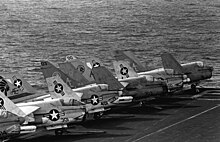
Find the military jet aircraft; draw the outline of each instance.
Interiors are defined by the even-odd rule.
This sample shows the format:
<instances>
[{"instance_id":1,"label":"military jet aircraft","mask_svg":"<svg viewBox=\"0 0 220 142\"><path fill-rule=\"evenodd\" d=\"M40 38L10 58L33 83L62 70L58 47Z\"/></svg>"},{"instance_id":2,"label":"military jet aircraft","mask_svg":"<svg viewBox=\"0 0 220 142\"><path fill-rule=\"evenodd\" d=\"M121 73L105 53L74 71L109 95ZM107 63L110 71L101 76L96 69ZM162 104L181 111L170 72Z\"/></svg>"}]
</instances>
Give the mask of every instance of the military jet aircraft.
<instances>
[{"instance_id":1,"label":"military jet aircraft","mask_svg":"<svg viewBox=\"0 0 220 142\"><path fill-rule=\"evenodd\" d=\"M109 90L107 84L100 84L92 83L92 85L89 81L81 82L79 81L81 80L74 80L66 74L59 69L54 66L49 62L47 61L43 61L45 62L41 62L42 67L42 71L46 80L47 80L50 91L51 91L51 84L53 83L48 82L50 79L46 79L53 76L58 76L62 79L56 79L60 82L60 87L63 88L64 85L66 88L68 96L67 95L63 96L66 98L66 96L69 97L78 95L81 98L77 98L76 100L81 101L85 103L89 114L92 114L94 119L99 119L106 110L105 108L109 108L113 105L119 104L122 103L127 103L132 101L133 97L127 97L129 96L123 97L119 97L119 93L118 90ZM77 78L83 78L83 77L79 72L78 70L72 70L72 74L74 77L76 73L77 74ZM49 96L43 96L38 98L40 98L40 99L48 97ZM50 96L53 98L57 98L57 95ZM67 86L75 88L71 90L71 89L67 87ZM62 98L64 97L62 96L58 95L58 98ZM54 94L53 90L50 94ZM64 83L63 79L67 81ZM97 100L97 102L96 101L94 102L93 100ZM78 87L78 86L82 86L83 87Z\"/></svg>"},{"instance_id":2,"label":"military jet aircraft","mask_svg":"<svg viewBox=\"0 0 220 142\"><path fill-rule=\"evenodd\" d=\"M169 53L165 53L161 55L163 65L164 69L165 70L169 70L169 69L173 70L174 74L183 74L187 76L187 79L188 77L190 81L184 83L191 84L191 89L195 89L197 85L198 85L200 81L211 78L212 76L213 67L209 66L205 66L203 62L200 61L187 63L186 64L182 64L178 63L178 61Z\"/></svg>"},{"instance_id":3,"label":"military jet aircraft","mask_svg":"<svg viewBox=\"0 0 220 142\"><path fill-rule=\"evenodd\" d=\"M109 88L109 90L121 90L123 95L121 96L132 96L134 99L134 101L143 101L147 100L151 97L154 97L158 95L164 95L168 93L167 86L166 82L162 81L155 80L151 78L147 78L146 76L142 76L136 77L138 76L133 76L129 77L129 74L132 75L132 73L126 74L127 77L117 80L108 69L106 69L100 61L100 60L94 57L90 57L85 60L85 63L82 63L82 61L78 60L74 57L69 60L65 63L62 63L63 65L60 64L60 68L63 68L64 71L66 66L66 73L68 73L76 68L73 68L80 64L80 66L86 70L89 70L85 68L89 68L90 73L88 72L92 79L93 78L94 78L96 83L104 84L108 84Z\"/></svg>"},{"instance_id":4,"label":"military jet aircraft","mask_svg":"<svg viewBox=\"0 0 220 142\"><path fill-rule=\"evenodd\" d=\"M85 114L85 109L83 105L79 102L73 100L68 102L62 99L48 99L48 100L32 102L22 103L15 104L2 93L0 93L0 99L1 105L0 109L8 111L16 115L25 119L24 125L27 126L31 126L33 125L37 127L44 128L47 130L55 130L55 135L56 133L58 135L64 133L67 127L67 124L82 121Z\"/></svg>"},{"instance_id":5,"label":"military jet aircraft","mask_svg":"<svg viewBox=\"0 0 220 142\"><path fill-rule=\"evenodd\" d=\"M150 75L141 75L137 74L135 70L130 66L129 62L125 61L113 61L113 66L115 70L116 75L119 81L122 82L131 82L138 79L144 78L149 82L155 82L160 80L162 79L155 78L154 76ZM169 92L173 92L178 90L182 88L185 81L187 81L187 80L183 78L185 77L181 75L179 76L168 76L162 80L164 81L167 83Z\"/></svg>"},{"instance_id":6,"label":"military jet aircraft","mask_svg":"<svg viewBox=\"0 0 220 142\"><path fill-rule=\"evenodd\" d=\"M117 105L118 104L130 103L131 102L133 98L129 96L127 97L120 97L116 91L110 91L90 93L86 93L85 95L82 93L77 93L75 92L65 83L63 81L59 76L53 76L55 77L46 78L46 79L48 86L49 92L52 98L61 98L65 100L71 100L71 98L80 102L84 102L85 104L86 111L88 114L92 114L95 119L99 119L104 111L108 110L113 106Z\"/></svg>"},{"instance_id":7,"label":"military jet aircraft","mask_svg":"<svg viewBox=\"0 0 220 142\"><path fill-rule=\"evenodd\" d=\"M165 53L161 55L162 61L164 68L154 69L156 70L147 71L146 67L143 66L140 61L136 58L132 52L128 51L115 50L117 51L113 51L113 54L117 61L118 60L126 60L130 62L131 66L139 72L138 75L151 75L157 78L162 78L162 79L166 78L167 74L168 76L173 75L184 75L187 77L183 77L187 79L188 80L183 83L186 84L192 84L191 87L191 88L195 89L196 85L202 80L211 78L212 76L213 67L207 66L205 66L203 62L200 61L187 63L185 64L179 64L173 56L169 53Z\"/></svg>"}]
</instances>

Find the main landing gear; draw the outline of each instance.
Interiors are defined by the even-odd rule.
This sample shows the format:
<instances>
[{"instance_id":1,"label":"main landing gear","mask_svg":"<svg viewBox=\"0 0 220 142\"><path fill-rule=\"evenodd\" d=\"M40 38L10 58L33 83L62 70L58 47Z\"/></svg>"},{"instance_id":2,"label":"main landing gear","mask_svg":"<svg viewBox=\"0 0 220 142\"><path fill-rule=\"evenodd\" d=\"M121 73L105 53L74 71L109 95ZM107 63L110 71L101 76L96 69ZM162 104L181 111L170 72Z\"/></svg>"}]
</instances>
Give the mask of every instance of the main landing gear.
<instances>
[{"instance_id":1,"label":"main landing gear","mask_svg":"<svg viewBox=\"0 0 220 142\"><path fill-rule=\"evenodd\" d=\"M96 114L95 112L93 118L96 120L102 119L100 118L102 117L104 113L102 112L96 112Z\"/></svg>"},{"instance_id":2,"label":"main landing gear","mask_svg":"<svg viewBox=\"0 0 220 142\"><path fill-rule=\"evenodd\" d=\"M192 83L191 88L195 93L199 93L199 89L195 87L197 86L197 84L193 84Z\"/></svg>"},{"instance_id":3,"label":"main landing gear","mask_svg":"<svg viewBox=\"0 0 220 142\"><path fill-rule=\"evenodd\" d=\"M55 131L55 135L57 136L64 135L62 134L67 132L67 130L65 129L58 129L56 130Z\"/></svg>"}]
</instances>

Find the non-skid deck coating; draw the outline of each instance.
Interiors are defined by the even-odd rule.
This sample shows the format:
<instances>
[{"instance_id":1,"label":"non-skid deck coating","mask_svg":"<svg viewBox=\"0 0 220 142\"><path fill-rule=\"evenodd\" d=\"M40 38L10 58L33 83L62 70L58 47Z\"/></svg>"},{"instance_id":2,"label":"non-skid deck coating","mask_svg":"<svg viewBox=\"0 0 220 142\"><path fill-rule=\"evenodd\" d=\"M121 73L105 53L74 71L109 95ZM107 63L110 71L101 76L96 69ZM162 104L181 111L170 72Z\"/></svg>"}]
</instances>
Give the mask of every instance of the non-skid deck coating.
<instances>
[{"instance_id":1,"label":"non-skid deck coating","mask_svg":"<svg viewBox=\"0 0 220 142\"><path fill-rule=\"evenodd\" d=\"M105 133L78 133L72 133L67 135L61 136L54 136L54 132L46 132L37 134L28 138L28 140L21 140L24 141L32 141L30 142L41 141L66 142L70 142L74 141L79 142L123 142L163 142L167 141L172 142L197 142L195 141L201 142L206 141L211 142L220 141L220 90L214 89L204 89L200 94L192 95L187 92L180 96L183 99L178 99L179 96L171 98L165 98L149 102L152 106L140 107L135 106L115 110L111 112L111 114L104 116L101 120L89 121L82 124L84 128L87 128L88 130L105 131ZM69 129L73 132L80 131L87 131L79 126L78 125L76 129ZM184 99L186 98L197 98L195 99Z\"/></svg>"}]
</instances>

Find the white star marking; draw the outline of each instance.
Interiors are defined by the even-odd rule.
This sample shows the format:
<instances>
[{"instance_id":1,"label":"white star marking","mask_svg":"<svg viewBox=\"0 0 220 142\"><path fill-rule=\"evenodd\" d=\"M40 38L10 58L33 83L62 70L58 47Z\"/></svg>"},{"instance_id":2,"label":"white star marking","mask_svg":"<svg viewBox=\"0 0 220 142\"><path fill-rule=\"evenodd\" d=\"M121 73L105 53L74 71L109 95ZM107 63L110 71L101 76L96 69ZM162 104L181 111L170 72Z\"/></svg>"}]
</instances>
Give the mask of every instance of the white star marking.
<instances>
[{"instance_id":1,"label":"white star marking","mask_svg":"<svg viewBox=\"0 0 220 142\"><path fill-rule=\"evenodd\" d=\"M63 87L59 85L57 85L57 89L56 87L57 92L61 92L63 90L61 88Z\"/></svg>"},{"instance_id":2,"label":"white star marking","mask_svg":"<svg viewBox=\"0 0 220 142\"><path fill-rule=\"evenodd\" d=\"M127 74L127 70L124 68L123 67L122 72L123 74Z\"/></svg>"},{"instance_id":3,"label":"white star marking","mask_svg":"<svg viewBox=\"0 0 220 142\"><path fill-rule=\"evenodd\" d=\"M98 98L95 97L97 96L93 96L93 98L91 99L93 103L94 104L98 103Z\"/></svg>"},{"instance_id":4,"label":"white star marking","mask_svg":"<svg viewBox=\"0 0 220 142\"><path fill-rule=\"evenodd\" d=\"M21 86L21 81L18 81L18 79L15 83L15 84L17 87Z\"/></svg>"},{"instance_id":5,"label":"white star marking","mask_svg":"<svg viewBox=\"0 0 220 142\"><path fill-rule=\"evenodd\" d=\"M50 114L52 118L52 121L54 119L58 119L58 114L60 113L56 113L53 109L53 112Z\"/></svg>"}]
</instances>

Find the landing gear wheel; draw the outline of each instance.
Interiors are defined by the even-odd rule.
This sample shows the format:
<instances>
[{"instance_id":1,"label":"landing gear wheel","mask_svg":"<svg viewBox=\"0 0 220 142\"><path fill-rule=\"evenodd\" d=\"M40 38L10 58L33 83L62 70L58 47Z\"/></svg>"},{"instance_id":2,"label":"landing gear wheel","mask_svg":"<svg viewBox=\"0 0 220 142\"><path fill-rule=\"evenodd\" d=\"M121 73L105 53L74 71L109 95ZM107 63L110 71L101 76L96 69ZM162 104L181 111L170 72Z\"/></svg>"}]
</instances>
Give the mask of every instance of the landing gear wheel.
<instances>
[{"instance_id":1,"label":"landing gear wheel","mask_svg":"<svg viewBox=\"0 0 220 142\"><path fill-rule=\"evenodd\" d=\"M142 101L139 103L140 107L146 107L147 103L147 101Z\"/></svg>"},{"instance_id":2,"label":"landing gear wheel","mask_svg":"<svg viewBox=\"0 0 220 142\"><path fill-rule=\"evenodd\" d=\"M100 118L104 115L103 114L102 112L97 112L95 113L94 114L94 119L97 120L102 119Z\"/></svg>"},{"instance_id":3,"label":"landing gear wheel","mask_svg":"<svg viewBox=\"0 0 220 142\"><path fill-rule=\"evenodd\" d=\"M55 134L56 136L63 135L63 130L59 129L60 130L55 130Z\"/></svg>"},{"instance_id":4,"label":"landing gear wheel","mask_svg":"<svg viewBox=\"0 0 220 142\"><path fill-rule=\"evenodd\" d=\"M196 85L194 84L192 84L191 87L191 89L195 90L196 89Z\"/></svg>"},{"instance_id":5,"label":"landing gear wheel","mask_svg":"<svg viewBox=\"0 0 220 142\"><path fill-rule=\"evenodd\" d=\"M192 84L191 87L191 88L195 93L199 93L199 89L196 88L197 85L196 84Z\"/></svg>"},{"instance_id":6,"label":"landing gear wheel","mask_svg":"<svg viewBox=\"0 0 220 142\"><path fill-rule=\"evenodd\" d=\"M87 113L83 116L82 121L83 122L85 122L87 117Z\"/></svg>"}]
</instances>

